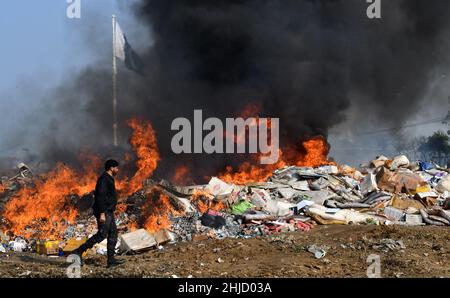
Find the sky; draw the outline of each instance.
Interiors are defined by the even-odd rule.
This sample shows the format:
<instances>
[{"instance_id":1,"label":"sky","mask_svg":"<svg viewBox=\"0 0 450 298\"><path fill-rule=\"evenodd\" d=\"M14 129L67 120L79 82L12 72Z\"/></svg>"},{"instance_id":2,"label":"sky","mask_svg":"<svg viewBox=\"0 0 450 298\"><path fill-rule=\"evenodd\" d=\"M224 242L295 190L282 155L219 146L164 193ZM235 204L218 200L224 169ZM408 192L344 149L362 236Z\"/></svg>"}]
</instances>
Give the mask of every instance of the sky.
<instances>
[{"instance_id":1,"label":"sky","mask_svg":"<svg viewBox=\"0 0 450 298\"><path fill-rule=\"evenodd\" d=\"M41 72L51 75L56 79L62 75L67 68L82 67L88 63L90 59L88 53L78 52L74 53L73 49L78 47L76 43L80 38L78 30L86 19L93 16L92 12L98 13L99 21L103 21L110 26L111 13L119 11L116 0L81 0L81 19L69 19L66 15L67 4L66 0L41 0L37 1L27 0L4 0L2 4L2 15L0 19L0 34L5 42L2 45L0 60L3 69L0 73L0 90L4 90L14 86L21 88L17 82L18 78ZM53 84L53 79L40 83Z\"/></svg>"},{"instance_id":2,"label":"sky","mask_svg":"<svg viewBox=\"0 0 450 298\"><path fill-rule=\"evenodd\" d=\"M119 22L126 35L135 48L139 49L141 40L137 37L143 33L131 16L130 5L136 0L127 0L125 5L117 0L81 0L81 19L68 19L66 12L68 5L67 0L3 0L1 4L2 12L0 19L0 35L3 41L0 52L0 98L2 113L0 119L0 148L5 148L2 144L2 140L5 133L15 127L21 125L22 121L30 121L35 106L40 104L41 98L36 94L46 94L43 91L53 88L72 74L94 62L107 56L111 55L111 14L116 14ZM100 45L103 50L95 50L96 45Z\"/></svg>"}]
</instances>

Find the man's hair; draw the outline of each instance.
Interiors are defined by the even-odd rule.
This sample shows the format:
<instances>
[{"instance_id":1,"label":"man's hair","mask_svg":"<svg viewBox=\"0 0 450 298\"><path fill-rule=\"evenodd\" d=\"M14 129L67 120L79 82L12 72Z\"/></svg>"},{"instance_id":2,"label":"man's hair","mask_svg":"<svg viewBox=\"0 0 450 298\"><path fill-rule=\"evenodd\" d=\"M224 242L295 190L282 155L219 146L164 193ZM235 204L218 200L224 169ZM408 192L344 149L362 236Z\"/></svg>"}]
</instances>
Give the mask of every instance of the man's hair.
<instances>
[{"instance_id":1,"label":"man's hair","mask_svg":"<svg viewBox=\"0 0 450 298\"><path fill-rule=\"evenodd\" d=\"M118 167L119 166L119 162L115 160L110 159L105 162L105 171L107 171L114 167Z\"/></svg>"}]
</instances>

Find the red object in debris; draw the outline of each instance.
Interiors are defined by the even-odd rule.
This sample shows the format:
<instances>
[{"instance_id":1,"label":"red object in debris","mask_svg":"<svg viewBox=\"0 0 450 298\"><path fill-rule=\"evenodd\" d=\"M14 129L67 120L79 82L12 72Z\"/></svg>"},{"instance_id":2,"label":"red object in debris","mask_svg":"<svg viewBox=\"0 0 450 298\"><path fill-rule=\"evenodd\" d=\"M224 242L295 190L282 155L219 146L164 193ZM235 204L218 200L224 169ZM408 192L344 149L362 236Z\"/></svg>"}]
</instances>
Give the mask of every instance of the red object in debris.
<instances>
[{"instance_id":1,"label":"red object in debris","mask_svg":"<svg viewBox=\"0 0 450 298\"><path fill-rule=\"evenodd\" d=\"M211 210L209 210L208 213L209 215L216 216L222 216L224 215L220 212L215 211Z\"/></svg>"},{"instance_id":2,"label":"red object in debris","mask_svg":"<svg viewBox=\"0 0 450 298\"><path fill-rule=\"evenodd\" d=\"M271 224L266 224L265 226L265 230L266 234L269 234L280 233L281 231L282 226L275 225Z\"/></svg>"},{"instance_id":3,"label":"red object in debris","mask_svg":"<svg viewBox=\"0 0 450 298\"><path fill-rule=\"evenodd\" d=\"M297 228L303 231L310 231L312 229L312 225L298 221L297 224Z\"/></svg>"}]
</instances>

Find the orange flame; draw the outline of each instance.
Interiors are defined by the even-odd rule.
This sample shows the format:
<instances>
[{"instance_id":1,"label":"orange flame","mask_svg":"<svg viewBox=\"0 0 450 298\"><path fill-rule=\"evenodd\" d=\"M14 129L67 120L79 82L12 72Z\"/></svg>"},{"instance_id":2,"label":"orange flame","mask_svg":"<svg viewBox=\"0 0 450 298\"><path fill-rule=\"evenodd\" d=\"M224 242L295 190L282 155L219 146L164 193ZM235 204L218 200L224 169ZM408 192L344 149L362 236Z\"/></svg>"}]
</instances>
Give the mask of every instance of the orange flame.
<instances>
[{"instance_id":1,"label":"orange flame","mask_svg":"<svg viewBox=\"0 0 450 298\"><path fill-rule=\"evenodd\" d=\"M214 200L214 196L209 192L207 190L195 189L191 197L191 201L197 208L199 212L204 213L208 211L208 210L219 211L223 210L227 207L226 206L223 202Z\"/></svg>"},{"instance_id":2,"label":"orange flame","mask_svg":"<svg viewBox=\"0 0 450 298\"><path fill-rule=\"evenodd\" d=\"M74 195L82 196L94 190L101 162L99 157L83 153L79 155L81 159L91 161L84 164L82 173L75 170L64 164L58 164L55 169L34 181L35 187L26 186L13 195L11 199L5 204L3 215L7 223L7 230L17 236L30 237L38 237L42 239L47 239L60 237L69 224L73 224L77 215L73 202L69 201L69 196ZM137 170L131 179L126 178L115 182L120 194L124 196L134 193L142 187L143 180L151 176L160 160L155 133L150 123L138 121L134 119L127 122L133 130L130 143L137 158L136 164ZM118 203L118 212L125 212L126 205Z\"/></svg>"},{"instance_id":3,"label":"orange flame","mask_svg":"<svg viewBox=\"0 0 450 298\"><path fill-rule=\"evenodd\" d=\"M54 170L43 177L43 180L36 180L34 188L26 187L22 189L9 200L5 206L3 216L11 225L10 231L19 236L29 237L33 235L42 238L54 237L62 233L68 224L73 224L78 213L67 200L69 195L76 195L81 196L92 190L95 186L95 175L91 175L92 171L82 175L64 164L58 164Z\"/></svg>"},{"instance_id":4,"label":"orange flame","mask_svg":"<svg viewBox=\"0 0 450 298\"><path fill-rule=\"evenodd\" d=\"M183 166L176 168L175 173L172 178L172 182L178 185L190 185L194 184L193 178L191 177L190 172L188 167L183 165Z\"/></svg>"},{"instance_id":5,"label":"orange flame","mask_svg":"<svg viewBox=\"0 0 450 298\"><path fill-rule=\"evenodd\" d=\"M326 140L323 136L317 136L303 142L303 147L307 153L300 157L295 164L298 166L315 167L324 165L333 164L333 162L330 162L327 158L329 151L329 146Z\"/></svg>"},{"instance_id":6,"label":"orange flame","mask_svg":"<svg viewBox=\"0 0 450 298\"><path fill-rule=\"evenodd\" d=\"M237 172L234 170L232 166L226 166L225 172L221 173L218 177L222 180L228 183L241 184L239 185L245 184L251 182L262 182L267 180L271 176L273 171L286 165L286 164L283 160L279 160L277 163L270 165L259 165L255 164L259 161L255 161L255 163L248 162L244 162L238 166Z\"/></svg>"},{"instance_id":7,"label":"orange flame","mask_svg":"<svg viewBox=\"0 0 450 298\"><path fill-rule=\"evenodd\" d=\"M273 171L286 166L291 165L306 167L315 167L323 165L335 164L328 160L329 146L325 138L321 136L315 136L303 142L300 148L287 148L283 151L282 149L278 149L279 160L275 164L267 165L260 165L259 160L262 154L256 154L250 155L251 161L246 161L240 164L236 169L231 166L227 166L223 172L218 175L220 179L228 183L241 184L245 184L251 182L264 182L272 175ZM239 115L245 119L253 117L254 121L250 123L250 126L259 126L259 114L261 110L261 106L257 104L251 103L246 106ZM176 183L186 184L186 181L193 181L190 177L189 170L185 165L177 169L175 174L172 180ZM224 131L226 137L232 137L228 134L232 134L236 144L240 144L245 143L249 128L247 126L245 131L238 135L234 135L235 132ZM271 119L268 119L267 128L271 130L272 124ZM269 138L267 143L272 143ZM204 209L207 207L203 206L200 209ZM198 205L205 204L201 202ZM270 138L270 133L268 136Z\"/></svg>"},{"instance_id":8,"label":"orange flame","mask_svg":"<svg viewBox=\"0 0 450 298\"><path fill-rule=\"evenodd\" d=\"M169 215L176 213L170 201L169 197L163 194L157 194L156 190L152 190L149 194L145 195L147 200L143 208L143 213L142 215L144 219L143 227L149 232L153 233L157 232L162 229L166 229L170 227L171 223Z\"/></svg>"},{"instance_id":9,"label":"orange flame","mask_svg":"<svg viewBox=\"0 0 450 298\"><path fill-rule=\"evenodd\" d=\"M127 226L127 231L132 232L138 229L139 229L139 228L138 224L134 221L132 221L128 223Z\"/></svg>"},{"instance_id":10,"label":"orange flame","mask_svg":"<svg viewBox=\"0 0 450 298\"><path fill-rule=\"evenodd\" d=\"M48 239L60 236L64 231L68 224L73 224L78 213L70 201L69 195L76 195L80 196L93 191L98 174L96 170L101 163L100 158L93 156L89 156L91 163L83 167L82 174L63 164L59 164L54 170L35 181L35 187L24 187L13 196L5 206L3 216L8 224L9 231L16 235L25 237L36 236ZM266 181L271 175L274 170L288 165L309 166L313 167L332 163L327 158L329 147L324 137L315 137L303 142L301 150L291 149L283 151L279 149L279 161L271 165L257 165L260 155L251 155L256 160L242 163L236 171L230 166L218 177L229 183L242 184L255 181ZM116 185L121 197L129 196L142 188L143 181L151 176L157 167L160 158L155 131L150 123L133 119L127 122L133 130L130 143L136 156L136 173L130 178L118 179ZM142 211L143 227L150 232L155 232L161 229L170 227L170 216L179 214L172 205L170 199L165 195L152 190L146 197L147 201ZM224 203L213 200L213 196L206 191L196 190L191 197L191 201L201 213L209 210L220 211L226 208ZM189 169L185 166L176 169L173 179L175 183L190 183ZM244 117L254 112L254 105L243 112ZM118 212L126 211L126 205L122 203L118 205ZM134 229L139 225L134 222L129 224L127 228ZM240 142L244 140L238 135L235 141ZM4 191L4 187L0 184L0 192ZM130 160L130 156L126 154L125 159ZM83 154L85 160L87 155Z\"/></svg>"},{"instance_id":11,"label":"orange flame","mask_svg":"<svg viewBox=\"0 0 450 298\"><path fill-rule=\"evenodd\" d=\"M241 184L245 184L251 182L264 182L270 177L275 170L289 165L315 167L323 165L334 164L327 159L329 148L325 138L321 136L317 136L303 142L302 145L305 153L300 152L296 149L290 148L285 156L283 151L279 148L279 160L277 163L269 165L256 165L260 156L259 154L252 156L256 160L253 162L244 162L237 167L239 168L235 171L232 166L227 166L224 172L219 175L219 178L228 183Z\"/></svg>"},{"instance_id":12,"label":"orange flame","mask_svg":"<svg viewBox=\"0 0 450 298\"><path fill-rule=\"evenodd\" d=\"M134 176L129 180L127 179L117 181L117 187L121 196L127 196L132 194L142 188L143 181L151 176L157 167L160 158L155 131L149 122L141 122L136 119L132 119L128 121L128 125L133 129L133 133L130 139L130 143L137 157L136 165L137 170Z\"/></svg>"}]
</instances>

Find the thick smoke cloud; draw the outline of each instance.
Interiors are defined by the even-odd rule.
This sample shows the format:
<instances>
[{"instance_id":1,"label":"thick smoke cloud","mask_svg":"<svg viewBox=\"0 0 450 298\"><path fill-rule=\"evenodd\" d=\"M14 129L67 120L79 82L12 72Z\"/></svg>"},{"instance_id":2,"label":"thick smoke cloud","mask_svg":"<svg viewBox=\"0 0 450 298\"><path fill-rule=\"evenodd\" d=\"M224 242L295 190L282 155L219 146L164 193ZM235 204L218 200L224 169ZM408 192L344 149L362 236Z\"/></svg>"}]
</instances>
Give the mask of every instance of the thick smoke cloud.
<instances>
[{"instance_id":1,"label":"thick smoke cloud","mask_svg":"<svg viewBox=\"0 0 450 298\"><path fill-rule=\"evenodd\" d=\"M382 20L369 20L366 15L367 2L362 0L170 0L144 0L134 7L136 18L149 29L150 35L141 37L154 43L145 53L138 49L146 65L146 77L140 77L124 69L119 70L119 90L121 131L120 136L124 143L130 132L124 125L126 119L137 116L151 121L156 129L162 154L161 173L168 176L174 165L187 164L196 169L197 176L212 174L226 164L237 162L229 156L173 155L170 149L170 140L173 134L170 130L171 120L181 116L191 118L195 109L202 109L205 118L211 116L222 118L237 116L247 103L257 102L262 106L261 116L280 118L282 144L297 143L306 137L318 134L326 135L331 127L344 121L351 105L361 106L360 112L375 115L384 123L400 124L416 111L428 85L430 73L449 52L441 46L450 28L450 2L445 0L396 0L382 1ZM56 133L47 136L46 158L54 159L57 151L59 159L70 161L79 150L89 144L91 150L107 155L117 154L107 147L111 140L111 82L109 69L93 67L82 72L73 80L60 88L56 94L64 99L62 105L54 109L60 113L76 110L78 116L68 121L57 121L53 127ZM70 102L75 102L76 98L83 98L83 106L66 106ZM197 169L208 169L204 173Z\"/></svg>"}]
</instances>

